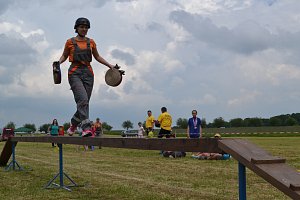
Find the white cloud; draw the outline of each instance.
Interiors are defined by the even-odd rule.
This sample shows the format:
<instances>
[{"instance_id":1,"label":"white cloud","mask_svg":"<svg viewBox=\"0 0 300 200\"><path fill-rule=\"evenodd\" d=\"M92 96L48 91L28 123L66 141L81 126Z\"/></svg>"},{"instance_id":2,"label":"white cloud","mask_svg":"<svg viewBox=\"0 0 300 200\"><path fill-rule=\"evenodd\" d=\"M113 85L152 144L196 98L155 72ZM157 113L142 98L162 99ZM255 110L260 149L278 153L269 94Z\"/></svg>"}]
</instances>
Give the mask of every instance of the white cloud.
<instances>
[{"instance_id":1,"label":"white cloud","mask_svg":"<svg viewBox=\"0 0 300 200\"><path fill-rule=\"evenodd\" d=\"M213 104L211 105L213 105L217 103L217 100L213 95L209 94L205 94L201 100L199 101L204 105L208 104L207 105Z\"/></svg>"},{"instance_id":2,"label":"white cloud","mask_svg":"<svg viewBox=\"0 0 300 200\"><path fill-rule=\"evenodd\" d=\"M208 14L212 12L215 12L221 9L222 7L218 5L218 4L216 1L212 0L207 0L201 1L201 3L198 2L200 1L195 0L191 0L187 2L183 0L182 0L180 1L179 1L184 8L187 12L199 14Z\"/></svg>"},{"instance_id":3,"label":"white cloud","mask_svg":"<svg viewBox=\"0 0 300 200\"><path fill-rule=\"evenodd\" d=\"M241 89L240 94L240 96L229 100L228 102L228 106L231 108L238 107L248 106L248 105L253 103L256 102L257 97L261 95L262 94L258 91L248 91L244 89Z\"/></svg>"},{"instance_id":4,"label":"white cloud","mask_svg":"<svg viewBox=\"0 0 300 200\"><path fill-rule=\"evenodd\" d=\"M240 71L240 74L243 75L243 80L250 84L267 86L271 84L272 85L277 86L284 85L289 82L294 81L300 81L300 70L299 66L291 65L293 64L284 63L285 59L280 56L284 52L275 50L267 50L250 56L244 57L239 57L236 61L236 65Z\"/></svg>"},{"instance_id":5,"label":"white cloud","mask_svg":"<svg viewBox=\"0 0 300 200\"><path fill-rule=\"evenodd\" d=\"M185 84L183 79L179 77L175 76L177 77L173 77L171 81L171 86L173 87L180 88L184 86Z\"/></svg>"},{"instance_id":6,"label":"white cloud","mask_svg":"<svg viewBox=\"0 0 300 200\"><path fill-rule=\"evenodd\" d=\"M217 103L217 99L214 95L207 93L205 94L199 94L199 98L188 97L189 98L185 97L180 103L182 105L189 105L193 107L201 106L201 107L205 105L215 105ZM196 96L198 97L198 95L194 95ZM195 94L194 92L193 94Z\"/></svg>"},{"instance_id":7,"label":"white cloud","mask_svg":"<svg viewBox=\"0 0 300 200\"><path fill-rule=\"evenodd\" d=\"M248 8L252 3L253 5L253 0L246 0L242 1L238 0L221 0L217 1L213 0L202 0L200 4L199 1L195 0L186 1L182 0L177 1L181 4L184 10L190 13L203 15L207 15L218 14L218 12L229 12L233 10L240 10Z\"/></svg>"},{"instance_id":8,"label":"white cloud","mask_svg":"<svg viewBox=\"0 0 300 200\"><path fill-rule=\"evenodd\" d=\"M107 67L93 61L92 65L95 73L95 83L91 103L91 119L98 115L118 129L123 120L144 121L146 110L151 109L157 115L161 106L167 106L174 118L190 116L190 110L200 107L202 117L210 121L219 116L229 119L235 117L280 114L297 111L293 106L299 102L299 79L300 27L299 12L300 4L297 0L285 1L267 0L263 1L251 0L244 1L236 0L223 0L185 1L181 0L156 2L151 0L135 1L94 1L84 6L78 1L55 1L47 2L36 0L24 1L2 2L0 10L0 58L2 62L0 66L1 111L0 116L0 127L8 121L15 121L19 124L26 123L28 119L24 113L31 113L37 124L49 122L51 117L60 116L60 122L68 121L76 108L72 93L69 89L67 77L68 62L62 63L62 85L53 85L52 62L60 58L66 40L74 35L73 26L79 10L87 15L92 25L88 36L95 39L100 54L111 63L118 63L126 72L122 84L116 88L105 86L104 77Z\"/></svg>"},{"instance_id":9,"label":"white cloud","mask_svg":"<svg viewBox=\"0 0 300 200\"><path fill-rule=\"evenodd\" d=\"M12 31L16 31L14 32L20 33L21 31L21 27L18 25L11 23L7 22L3 22L1 23L0 24L0 33L6 33Z\"/></svg>"}]
</instances>

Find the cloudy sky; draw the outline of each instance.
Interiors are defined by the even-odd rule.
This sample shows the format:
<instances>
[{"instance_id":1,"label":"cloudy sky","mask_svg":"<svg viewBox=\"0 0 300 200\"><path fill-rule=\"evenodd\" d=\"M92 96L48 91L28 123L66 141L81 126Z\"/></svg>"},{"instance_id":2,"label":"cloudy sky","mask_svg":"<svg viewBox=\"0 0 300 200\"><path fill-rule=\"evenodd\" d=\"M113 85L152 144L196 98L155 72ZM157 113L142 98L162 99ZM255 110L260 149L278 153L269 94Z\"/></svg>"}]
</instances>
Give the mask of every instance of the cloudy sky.
<instances>
[{"instance_id":1,"label":"cloudy sky","mask_svg":"<svg viewBox=\"0 0 300 200\"><path fill-rule=\"evenodd\" d=\"M165 105L173 117L174 125L177 118L190 118L192 109L197 109L199 116L211 122L218 117L223 117L226 121L238 117L255 117L268 118L275 115L299 112L300 92L300 0L188 0L96 0L92 1L60 0L43 1L39 0L0 0L0 128L12 120L19 127L26 123L34 123L38 128L41 124L51 122L53 118L57 118L60 124L68 122L75 111L76 106L67 79L68 61L62 64L62 84L54 86L52 74L52 62L59 59L65 43L68 38L75 36L73 27L77 17L88 17L92 25L87 35L95 40L100 54L112 64L118 63L126 73L121 85L116 88L108 87L103 80L107 67L96 62L92 63L95 74L95 83L90 105L90 117L92 121L97 117L111 125L116 129L120 129L123 121L131 120L136 128L138 121L145 121L146 111L150 109L156 118L160 113L160 108Z\"/></svg>"}]
</instances>

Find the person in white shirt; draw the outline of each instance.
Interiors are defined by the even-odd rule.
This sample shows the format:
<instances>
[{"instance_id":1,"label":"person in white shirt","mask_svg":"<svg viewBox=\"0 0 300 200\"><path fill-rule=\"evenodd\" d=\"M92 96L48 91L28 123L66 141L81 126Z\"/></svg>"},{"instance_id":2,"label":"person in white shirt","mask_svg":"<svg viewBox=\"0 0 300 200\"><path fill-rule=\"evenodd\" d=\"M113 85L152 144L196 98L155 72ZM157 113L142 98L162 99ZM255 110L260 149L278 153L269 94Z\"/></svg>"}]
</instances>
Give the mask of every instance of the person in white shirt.
<instances>
[{"instance_id":1,"label":"person in white shirt","mask_svg":"<svg viewBox=\"0 0 300 200\"><path fill-rule=\"evenodd\" d=\"M139 122L138 125L139 127L138 132L138 136L139 138L143 138L144 137L144 133L145 131L141 122Z\"/></svg>"}]
</instances>

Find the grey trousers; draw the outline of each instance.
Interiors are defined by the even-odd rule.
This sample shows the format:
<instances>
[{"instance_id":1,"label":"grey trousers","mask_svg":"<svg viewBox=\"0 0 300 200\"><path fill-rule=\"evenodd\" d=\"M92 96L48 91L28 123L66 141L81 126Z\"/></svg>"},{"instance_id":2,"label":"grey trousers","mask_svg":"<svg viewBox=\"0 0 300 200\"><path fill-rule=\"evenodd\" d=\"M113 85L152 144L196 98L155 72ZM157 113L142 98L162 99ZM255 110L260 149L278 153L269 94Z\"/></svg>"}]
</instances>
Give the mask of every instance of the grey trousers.
<instances>
[{"instance_id":1,"label":"grey trousers","mask_svg":"<svg viewBox=\"0 0 300 200\"><path fill-rule=\"evenodd\" d=\"M89 118L89 102L92 92L94 81L94 77L93 73L89 70L87 66L81 66L77 68L74 72L70 74L70 70L72 70L73 66L71 65L69 69L69 71L68 80L72 90L76 104L77 104L77 109L71 120L72 125L77 126L81 124L82 131L88 129L92 126L91 125Z\"/></svg>"}]
</instances>

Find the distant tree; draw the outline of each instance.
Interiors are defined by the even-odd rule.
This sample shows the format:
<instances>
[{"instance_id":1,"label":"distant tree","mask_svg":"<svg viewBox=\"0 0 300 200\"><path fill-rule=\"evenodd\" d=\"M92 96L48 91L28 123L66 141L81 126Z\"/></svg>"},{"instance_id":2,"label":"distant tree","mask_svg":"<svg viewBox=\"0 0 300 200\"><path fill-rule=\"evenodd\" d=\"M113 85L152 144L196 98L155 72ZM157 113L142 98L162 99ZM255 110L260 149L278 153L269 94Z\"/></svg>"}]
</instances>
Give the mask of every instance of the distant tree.
<instances>
[{"instance_id":1,"label":"distant tree","mask_svg":"<svg viewBox=\"0 0 300 200\"><path fill-rule=\"evenodd\" d=\"M102 128L105 130L106 130L110 131L113 127L108 124L107 122L103 122L102 124Z\"/></svg>"},{"instance_id":2,"label":"distant tree","mask_svg":"<svg viewBox=\"0 0 300 200\"><path fill-rule=\"evenodd\" d=\"M245 127L249 126L250 122L250 118L246 118L242 121L244 121L244 125Z\"/></svg>"},{"instance_id":3,"label":"distant tree","mask_svg":"<svg viewBox=\"0 0 300 200\"><path fill-rule=\"evenodd\" d=\"M67 131L69 129L70 125L70 124L71 123L67 122L63 124L64 130Z\"/></svg>"},{"instance_id":4,"label":"distant tree","mask_svg":"<svg viewBox=\"0 0 300 200\"><path fill-rule=\"evenodd\" d=\"M254 117L256 118L249 118L248 126L251 127L260 127L262 123L260 118Z\"/></svg>"},{"instance_id":5,"label":"distant tree","mask_svg":"<svg viewBox=\"0 0 300 200\"><path fill-rule=\"evenodd\" d=\"M214 124L211 122L207 124L206 127L209 128L214 128Z\"/></svg>"},{"instance_id":6,"label":"distant tree","mask_svg":"<svg viewBox=\"0 0 300 200\"><path fill-rule=\"evenodd\" d=\"M127 120L123 122L122 125L123 128L128 130L129 128L133 128L133 123L129 120Z\"/></svg>"},{"instance_id":7,"label":"distant tree","mask_svg":"<svg viewBox=\"0 0 300 200\"><path fill-rule=\"evenodd\" d=\"M4 127L6 128L10 128L15 129L16 126L14 122L8 122L8 124Z\"/></svg>"},{"instance_id":8,"label":"distant tree","mask_svg":"<svg viewBox=\"0 0 300 200\"><path fill-rule=\"evenodd\" d=\"M283 115L274 116L279 119L281 123L280 125L282 126L285 125L285 121L290 117L290 114L281 114Z\"/></svg>"},{"instance_id":9,"label":"distant tree","mask_svg":"<svg viewBox=\"0 0 300 200\"><path fill-rule=\"evenodd\" d=\"M177 127L182 129L186 129L188 125L188 120L184 118L178 118L176 122Z\"/></svg>"},{"instance_id":10,"label":"distant tree","mask_svg":"<svg viewBox=\"0 0 300 200\"><path fill-rule=\"evenodd\" d=\"M270 126L270 119L262 118L261 120L262 126Z\"/></svg>"},{"instance_id":11,"label":"distant tree","mask_svg":"<svg viewBox=\"0 0 300 200\"><path fill-rule=\"evenodd\" d=\"M207 123L205 118L202 118L201 121L201 126L202 128L206 128L207 127Z\"/></svg>"},{"instance_id":12,"label":"distant tree","mask_svg":"<svg viewBox=\"0 0 300 200\"><path fill-rule=\"evenodd\" d=\"M243 127L244 125L243 119L241 118L236 118L232 119L229 121L230 127Z\"/></svg>"},{"instance_id":13,"label":"distant tree","mask_svg":"<svg viewBox=\"0 0 300 200\"><path fill-rule=\"evenodd\" d=\"M274 116L270 118L260 118L256 117L252 118L247 118L243 119L239 118L232 119L228 122L227 122L221 117L214 119L214 121L206 125L207 128L212 128L217 127L215 128L224 127L240 127L238 126L247 127L270 126L287 126L300 125L300 113L293 113L291 114L285 114Z\"/></svg>"},{"instance_id":14,"label":"distant tree","mask_svg":"<svg viewBox=\"0 0 300 200\"><path fill-rule=\"evenodd\" d=\"M282 124L282 122L279 117L271 117L270 120L270 126L281 126Z\"/></svg>"},{"instance_id":15,"label":"distant tree","mask_svg":"<svg viewBox=\"0 0 300 200\"><path fill-rule=\"evenodd\" d=\"M24 124L23 127L30 129L34 132L36 131L36 128L35 124L31 124L27 123L28 124Z\"/></svg>"},{"instance_id":16,"label":"distant tree","mask_svg":"<svg viewBox=\"0 0 300 200\"><path fill-rule=\"evenodd\" d=\"M292 117L290 117L286 119L285 124L287 126L293 126L298 125L298 121Z\"/></svg>"},{"instance_id":17,"label":"distant tree","mask_svg":"<svg viewBox=\"0 0 300 200\"><path fill-rule=\"evenodd\" d=\"M292 117L297 120L298 124L300 124L300 113L292 113L291 116Z\"/></svg>"},{"instance_id":18,"label":"distant tree","mask_svg":"<svg viewBox=\"0 0 300 200\"><path fill-rule=\"evenodd\" d=\"M42 132L48 133L48 129L51 124L44 124L39 127L39 131Z\"/></svg>"},{"instance_id":19,"label":"distant tree","mask_svg":"<svg viewBox=\"0 0 300 200\"><path fill-rule=\"evenodd\" d=\"M215 118L213 122L213 126L217 128L224 127L226 126L226 121L221 117L217 118Z\"/></svg>"}]
</instances>

